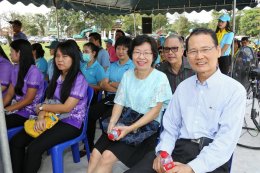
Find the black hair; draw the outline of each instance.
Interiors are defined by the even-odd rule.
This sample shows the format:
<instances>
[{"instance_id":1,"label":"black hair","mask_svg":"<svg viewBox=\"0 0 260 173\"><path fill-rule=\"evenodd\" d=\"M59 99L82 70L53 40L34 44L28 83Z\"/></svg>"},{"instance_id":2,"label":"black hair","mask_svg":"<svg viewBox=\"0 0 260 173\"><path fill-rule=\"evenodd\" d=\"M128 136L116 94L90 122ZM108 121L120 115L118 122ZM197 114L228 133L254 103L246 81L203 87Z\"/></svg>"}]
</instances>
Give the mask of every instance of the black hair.
<instances>
[{"instance_id":1,"label":"black hair","mask_svg":"<svg viewBox=\"0 0 260 173\"><path fill-rule=\"evenodd\" d=\"M119 32L123 35L121 36L125 36L125 34L122 30L118 29L117 28L116 33Z\"/></svg>"},{"instance_id":2,"label":"black hair","mask_svg":"<svg viewBox=\"0 0 260 173\"><path fill-rule=\"evenodd\" d=\"M71 91L72 88L75 82L77 76L80 71L80 52L79 52L77 47L70 41L64 41L66 42L59 43L55 51L53 63L54 63L54 70L53 77L51 81L47 90L47 99L49 99L53 98L55 90L57 86L57 80L62 73L62 71L58 69L55 59L56 59L58 49L63 55L68 55L72 60L72 64L63 82L60 92L60 100L62 103L66 103L65 102L70 95Z\"/></svg>"},{"instance_id":3,"label":"black hair","mask_svg":"<svg viewBox=\"0 0 260 173\"><path fill-rule=\"evenodd\" d=\"M227 23L225 27L225 28L227 32L231 32L232 30L231 29L230 22L228 21L226 21ZM217 27L215 33L217 33L220 29L217 25Z\"/></svg>"},{"instance_id":4,"label":"black hair","mask_svg":"<svg viewBox=\"0 0 260 173\"><path fill-rule=\"evenodd\" d=\"M241 46L241 41L237 40L239 39L234 39L234 43L237 43L238 45L238 50Z\"/></svg>"},{"instance_id":5,"label":"black hair","mask_svg":"<svg viewBox=\"0 0 260 173\"><path fill-rule=\"evenodd\" d=\"M249 41L249 37L242 37L241 42L244 41Z\"/></svg>"},{"instance_id":6,"label":"black hair","mask_svg":"<svg viewBox=\"0 0 260 173\"><path fill-rule=\"evenodd\" d=\"M213 30L204 28L197 28L195 29L194 29L186 40L186 49L188 52L188 47L189 39L194 35L201 35L199 34L209 35L212 39L214 46L218 47L216 46L218 46L218 41L216 35L216 34Z\"/></svg>"},{"instance_id":7,"label":"black hair","mask_svg":"<svg viewBox=\"0 0 260 173\"><path fill-rule=\"evenodd\" d=\"M137 46L139 46L143 44L144 43L149 43L151 45L151 49L153 54L153 61L151 65L152 66L153 66L158 56L158 51L156 42L154 38L150 37L147 35L140 35L135 38L134 39L132 43L130 51L131 52L131 56L132 58L134 48Z\"/></svg>"},{"instance_id":8,"label":"black hair","mask_svg":"<svg viewBox=\"0 0 260 173\"><path fill-rule=\"evenodd\" d=\"M32 50L35 50L36 52L36 59L41 58L44 56L45 51L43 49L41 44L39 43L36 43L32 44Z\"/></svg>"},{"instance_id":9,"label":"black hair","mask_svg":"<svg viewBox=\"0 0 260 173\"><path fill-rule=\"evenodd\" d=\"M118 38L115 43L115 49L119 46L123 46L127 48L128 48L128 53L127 51L129 58L131 56L130 51L131 46L132 42L132 39L130 37L124 36L122 36Z\"/></svg>"},{"instance_id":10,"label":"black hair","mask_svg":"<svg viewBox=\"0 0 260 173\"><path fill-rule=\"evenodd\" d=\"M102 45L101 40L101 35L99 33L95 32L92 33L91 34L90 32L89 37L93 37L95 40L99 40L100 46Z\"/></svg>"},{"instance_id":11,"label":"black hair","mask_svg":"<svg viewBox=\"0 0 260 173\"><path fill-rule=\"evenodd\" d=\"M66 40L66 42L69 42L73 44L77 47L78 51L82 52L81 51L80 48L75 40L71 39L67 39L69 40Z\"/></svg>"},{"instance_id":12,"label":"black hair","mask_svg":"<svg viewBox=\"0 0 260 173\"><path fill-rule=\"evenodd\" d=\"M35 63L32 53L32 47L29 41L21 39L19 39L12 42L11 41L10 47L15 50L15 51L20 53L19 62L19 68L17 82L15 88L15 94L22 96L23 94L22 89L24 85L24 79L32 64L33 66Z\"/></svg>"},{"instance_id":13,"label":"black hair","mask_svg":"<svg viewBox=\"0 0 260 173\"><path fill-rule=\"evenodd\" d=\"M2 48L0 44L0 56L1 56L9 61L11 61L9 59Z\"/></svg>"},{"instance_id":14,"label":"black hair","mask_svg":"<svg viewBox=\"0 0 260 173\"><path fill-rule=\"evenodd\" d=\"M99 50L100 50L99 47L98 47L94 44L90 42L86 43L82 46L84 47L85 46L90 47L91 50L97 53L95 55L94 58L97 58Z\"/></svg>"}]
</instances>

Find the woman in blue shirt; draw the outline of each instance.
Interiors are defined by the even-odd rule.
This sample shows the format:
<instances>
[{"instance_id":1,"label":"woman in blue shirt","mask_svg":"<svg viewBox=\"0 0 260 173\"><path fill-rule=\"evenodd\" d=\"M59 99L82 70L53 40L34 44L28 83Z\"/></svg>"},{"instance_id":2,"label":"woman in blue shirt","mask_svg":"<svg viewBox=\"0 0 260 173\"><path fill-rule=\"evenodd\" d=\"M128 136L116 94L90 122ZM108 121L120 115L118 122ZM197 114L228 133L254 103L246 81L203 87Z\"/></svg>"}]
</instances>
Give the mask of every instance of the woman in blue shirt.
<instances>
[{"instance_id":1,"label":"woman in blue shirt","mask_svg":"<svg viewBox=\"0 0 260 173\"><path fill-rule=\"evenodd\" d=\"M45 58L44 59L44 55L45 51L43 49L41 44L39 43L35 43L33 44L32 45L32 50L34 51L32 51L34 59L35 59L35 63L37 67L43 74L46 79L47 79L47 76L48 64Z\"/></svg>"},{"instance_id":2,"label":"woman in blue shirt","mask_svg":"<svg viewBox=\"0 0 260 173\"><path fill-rule=\"evenodd\" d=\"M109 68L107 69L105 77L101 82L101 85L102 89L106 91L107 93L106 97L96 104L91 106L89 112L88 126L87 133L90 149L93 149L94 145L94 140L96 125L96 121L101 117L111 116L112 107L109 103L113 103L116 91L124 73L129 69L133 69L134 67L132 60L128 57L130 57L130 51L129 53L131 42L132 42L131 38L123 36L116 41L115 46L117 56L119 60L111 64Z\"/></svg>"},{"instance_id":3,"label":"woman in blue shirt","mask_svg":"<svg viewBox=\"0 0 260 173\"><path fill-rule=\"evenodd\" d=\"M114 141L109 140L107 134L103 134L97 142L92 152L87 173L100 172L112 172L112 168L115 162L119 160L129 167L134 166L147 152L151 151L156 147L157 135L156 133L142 141L140 144L136 145L127 144L120 140L130 133L135 133L139 128L144 126L153 121L160 122L162 111L167 105L171 97L171 89L167 78L165 74L153 68L155 62L158 55L156 43L154 39L146 35L142 35L135 38L132 45L131 50L133 61L135 65L135 69L131 69L125 72L119 86L114 100L115 104L113 108L112 115L108 127L108 133L113 129L119 129L121 132L118 138ZM129 108L141 114L143 114L142 117L130 125L120 126L121 125L116 126L124 107Z\"/></svg>"},{"instance_id":4,"label":"woman in blue shirt","mask_svg":"<svg viewBox=\"0 0 260 173\"><path fill-rule=\"evenodd\" d=\"M104 68L100 65L96 59L98 54L99 48L92 43L90 42L83 45L83 61L84 61L81 65L81 70L85 78L90 86L96 90L101 90L101 88L99 85L102 79L103 80L105 77L105 73Z\"/></svg>"},{"instance_id":5,"label":"woman in blue shirt","mask_svg":"<svg viewBox=\"0 0 260 173\"><path fill-rule=\"evenodd\" d=\"M223 74L228 74L231 61L230 53L231 51L231 45L234 37L234 33L231 31L230 22L230 16L227 14L223 14L225 15L220 16L218 22L216 33L218 41L219 46L220 44L221 50L221 56L218 60L219 66L220 69Z\"/></svg>"}]
</instances>

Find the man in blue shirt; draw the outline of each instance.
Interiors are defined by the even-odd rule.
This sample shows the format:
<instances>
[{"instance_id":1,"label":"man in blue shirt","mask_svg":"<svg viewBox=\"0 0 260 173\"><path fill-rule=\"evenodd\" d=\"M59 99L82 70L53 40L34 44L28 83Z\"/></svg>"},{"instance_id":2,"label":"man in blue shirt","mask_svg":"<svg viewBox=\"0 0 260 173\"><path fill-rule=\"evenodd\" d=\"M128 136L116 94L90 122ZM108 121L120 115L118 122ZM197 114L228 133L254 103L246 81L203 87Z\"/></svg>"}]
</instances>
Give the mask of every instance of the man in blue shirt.
<instances>
[{"instance_id":1,"label":"man in blue shirt","mask_svg":"<svg viewBox=\"0 0 260 173\"><path fill-rule=\"evenodd\" d=\"M99 49L97 60L104 69L106 71L109 66L110 66L109 55L107 51L100 46L102 46L101 39L101 35L98 33L94 32L89 35L89 42L91 42L100 48L100 51Z\"/></svg>"},{"instance_id":2,"label":"man in blue shirt","mask_svg":"<svg viewBox=\"0 0 260 173\"><path fill-rule=\"evenodd\" d=\"M45 46L45 47L50 49L50 55L53 56L48 62L48 67L47 72L48 76L48 80L51 81L53 74L54 68L54 64L53 59L56 47L58 46L59 42L55 40L56 41L52 41L49 46Z\"/></svg>"},{"instance_id":3,"label":"man in blue shirt","mask_svg":"<svg viewBox=\"0 0 260 173\"><path fill-rule=\"evenodd\" d=\"M208 172L215 173L229 173L228 160L230 159L238 141L242 128L246 105L246 92L243 86L238 82L226 75L222 74L217 66L219 58L221 54L221 49L218 45L216 35L212 30L200 28L194 30L186 41L188 59L191 67L197 74L183 81L177 88L168 106L163 118L163 123L164 129L160 136L160 141L156 148L155 152L148 153L145 158L138 165L138 169L126 172L139 172L152 173L156 172L160 173L165 172L161 163L160 151L165 151L170 154L175 162L175 167L167 172L174 173L204 173Z\"/></svg>"},{"instance_id":4,"label":"man in blue shirt","mask_svg":"<svg viewBox=\"0 0 260 173\"><path fill-rule=\"evenodd\" d=\"M13 20L15 21L9 21L9 22L12 26L14 34L13 35L13 41L15 40L22 39L27 40L27 38L25 34L21 31L22 25L21 21L17 20Z\"/></svg>"}]
</instances>

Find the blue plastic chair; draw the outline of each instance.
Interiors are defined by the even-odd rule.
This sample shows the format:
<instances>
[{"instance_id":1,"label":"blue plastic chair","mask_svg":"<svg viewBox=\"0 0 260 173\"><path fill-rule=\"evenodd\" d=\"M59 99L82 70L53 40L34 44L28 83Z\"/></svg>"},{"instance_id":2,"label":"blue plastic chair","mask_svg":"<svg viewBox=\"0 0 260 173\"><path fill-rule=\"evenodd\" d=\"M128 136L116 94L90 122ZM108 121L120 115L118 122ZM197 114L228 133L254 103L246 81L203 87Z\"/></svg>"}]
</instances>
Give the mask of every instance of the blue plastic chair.
<instances>
[{"instance_id":1,"label":"blue plastic chair","mask_svg":"<svg viewBox=\"0 0 260 173\"><path fill-rule=\"evenodd\" d=\"M88 87L87 91L88 97L88 101L87 105L86 114L83 127L82 132L78 137L65 142L60 144L58 144L49 149L49 153L51 154L52 159L53 173L63 173L63 152L66 148L71 147L73 156L74 163L76 163L80 162L79 146L79 142L82 141L84 142L86 150L87 159L89 160L90 158L90 152L86 133L88 117L88 112L91 101L93 97L94 91L91 87Z\"/></svg>"},{"instance_id":2,"label":"blue plastic chair","mask_svg":"<svg viewBox=\"0 0 260 173\"><path fill-rule=\"evenodd\" d=\"M9 142L11 138L16 134L21 131L24 127L25 126L21 126L17 127L11 128L7 130L8 136L8 137Z\"/></svg>"}]
</instances>

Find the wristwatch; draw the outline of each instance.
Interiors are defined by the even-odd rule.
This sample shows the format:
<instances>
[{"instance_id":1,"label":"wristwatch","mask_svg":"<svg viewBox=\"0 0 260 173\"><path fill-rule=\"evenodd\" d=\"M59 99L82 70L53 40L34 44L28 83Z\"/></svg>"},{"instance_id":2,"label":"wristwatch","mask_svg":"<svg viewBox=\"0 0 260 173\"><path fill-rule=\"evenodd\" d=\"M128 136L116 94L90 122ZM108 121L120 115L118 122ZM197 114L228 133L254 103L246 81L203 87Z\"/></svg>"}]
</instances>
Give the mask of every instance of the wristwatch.
<instances>
[{"instance_id":1,"label":"wristwatch","mask_svg":"<svg viewBox=\"0 0 260 173\"><path fill-rule=\"evenodd\" d=\"M41 104L39 108L40 111L43 111L43 104Z\"/></svg>"}]
</instances>

